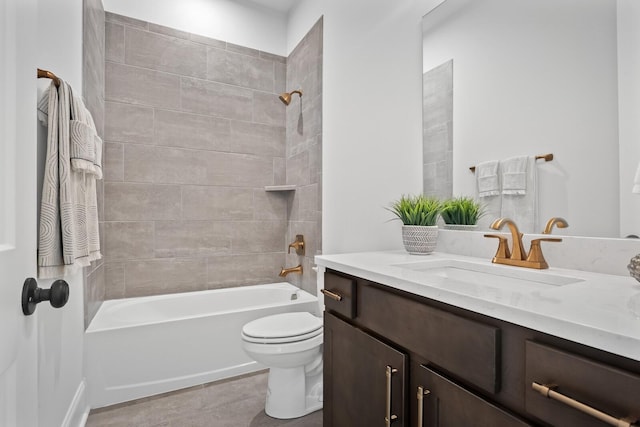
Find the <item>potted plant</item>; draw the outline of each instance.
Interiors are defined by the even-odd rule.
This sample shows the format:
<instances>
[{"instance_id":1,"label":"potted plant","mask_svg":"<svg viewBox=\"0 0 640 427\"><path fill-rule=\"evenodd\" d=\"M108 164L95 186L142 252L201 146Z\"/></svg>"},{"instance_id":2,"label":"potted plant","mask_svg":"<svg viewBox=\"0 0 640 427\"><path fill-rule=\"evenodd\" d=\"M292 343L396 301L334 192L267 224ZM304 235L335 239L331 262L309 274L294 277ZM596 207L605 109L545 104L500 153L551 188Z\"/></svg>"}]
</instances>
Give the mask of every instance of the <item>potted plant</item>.
<instances>
[{"instance_id":1,"label":"potted plant","mask_svg":"<svg viewBox=\"0 0 640 427\"><path fill-rule=\"evenodd\" d=\"M403 222L402 233L404 247L409 253L423 255L431 253L435 249L437 238L438 228L436 223L441 210L441 203L438 199L421 195L414 196L408 195L403 195L400 199L392 203L388 209L393 213Z\"/></svg>"},{"instance_id":2,"label":"potted plant","mask_svg":"<svg viewBox=\"0 0 640 427\"><path fill-rule=\"evenodd\" d=\"M445 200L442 204L441 215L445 223L445 228L460 230L476 229L478 221L484 214L484 210L481 204L477 202L473 199L468 197L459 197Z\"/></svg>"}]
</instances>

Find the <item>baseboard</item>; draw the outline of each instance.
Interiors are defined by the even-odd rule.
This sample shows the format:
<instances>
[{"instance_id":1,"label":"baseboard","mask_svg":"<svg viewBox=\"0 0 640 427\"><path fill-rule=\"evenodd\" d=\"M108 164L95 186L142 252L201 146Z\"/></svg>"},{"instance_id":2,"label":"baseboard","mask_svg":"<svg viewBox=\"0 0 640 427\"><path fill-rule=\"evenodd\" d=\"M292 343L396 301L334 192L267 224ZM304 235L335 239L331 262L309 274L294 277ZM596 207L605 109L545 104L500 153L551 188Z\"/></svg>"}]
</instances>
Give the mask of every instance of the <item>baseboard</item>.
<instances>
[{"instance_id":1,"label":"baseboard","mask_svg":"<svg viewBox=\"0 0 640 427\"><path fill-rule=\"evenodd\" d=\"M90 410L86 395L86 387L84 378L79 385L65 416L65 417L60 427L84 427Z\"/></svg>"}]
</instances>

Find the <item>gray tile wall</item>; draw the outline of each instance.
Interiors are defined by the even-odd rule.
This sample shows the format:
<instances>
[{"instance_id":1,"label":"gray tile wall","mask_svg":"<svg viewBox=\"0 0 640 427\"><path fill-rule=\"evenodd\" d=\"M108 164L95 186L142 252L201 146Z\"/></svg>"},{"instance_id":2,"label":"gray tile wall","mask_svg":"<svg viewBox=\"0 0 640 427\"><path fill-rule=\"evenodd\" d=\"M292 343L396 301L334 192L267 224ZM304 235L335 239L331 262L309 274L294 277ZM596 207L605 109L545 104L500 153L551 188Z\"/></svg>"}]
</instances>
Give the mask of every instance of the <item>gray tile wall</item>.
<instances>
[{"instance_id":1,"label":"gray tile wall","mask_svg":"<svg viewBox=\"0 0 640 427\"><path fill-rule=\"evenodd\" d=\"M105 12L101 0L83 0L83 94L86 105L93 117L99 135L104 138L104 119L105 111L104 88L105 76L104 72L105 50ZM89 324L105 298L106 289L105 284L105 271L104 258L95 262L91 266L84 269L84 311L85 329ZM98 180L97 184L99 217L102 243L104 248L103 220L104 216L104 185L103 180Z\"/></svg>"},{"instance_id":2,"label":"gray tile wall","mask_svg":"<svg viewBox=\"0 0 640 427\"><path fill-rule=\"evenodd\" d=\"M297 234L304 234L306 248L304 257L293 254L287 255L287 266L303 265L303 275L288 275L287 280L316 295L316 273L311 269L314 265L314 256L321 253L322 245L322 77L323 42L323 20L321 17L308 33L287 58L286 87L289 92L300 88L304 95L300 98L295 94L286 111L286 184L296 184L298 190L290 196L288 207L289 213L287 228L288 243L293 242Z\"/></svg>"},{"instance_id":3,"label":"gray tile wall","mask_svg":"<svg viewBox=\"0 0 640 427\"><path fill-rule=\"evenodd\" d=\"M452 196L453 184L453 129L452 125L453 115L453 59L424 73L423 78L423 189L424 195L448 198Z\"/></svg>"},{"instance_id":4,"label":"gray tile wall","mask_svg":"<svg viewBox=\"0 0 640 427\"><path fill-rule=\"evenodd\" d=\"M284 264L287 241L287 195L264 192L264 186L284 183L287 162L285 108L277 96L286 89L286 58L118 15L106 13L105 132L104 238L106 299L209 289L280 281L278 274Z\"/></svg>"}]
</instances>

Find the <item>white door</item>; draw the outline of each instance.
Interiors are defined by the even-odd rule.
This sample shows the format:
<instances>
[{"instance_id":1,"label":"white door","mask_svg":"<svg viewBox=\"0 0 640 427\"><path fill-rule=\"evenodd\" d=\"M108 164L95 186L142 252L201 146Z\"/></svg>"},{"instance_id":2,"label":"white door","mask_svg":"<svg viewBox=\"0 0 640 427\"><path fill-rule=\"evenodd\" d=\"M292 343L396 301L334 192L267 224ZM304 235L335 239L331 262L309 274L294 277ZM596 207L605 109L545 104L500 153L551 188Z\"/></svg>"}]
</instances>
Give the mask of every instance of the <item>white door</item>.
<instances>
[{"instance_id":1,"label":"white door","mask_svg":"<svg viewBox=\"0 0 640 427\"><path fill-rule=\"evenodd\" d=\"M28 317L23 315L20 303L23 282L28 277L36 277L36 253L37 225L36 142L36 44L36 2L32 0L0 0L0 7L0 427L29 427L37 425L37 329L36 314Z\"/></svg>"}]
</instances>

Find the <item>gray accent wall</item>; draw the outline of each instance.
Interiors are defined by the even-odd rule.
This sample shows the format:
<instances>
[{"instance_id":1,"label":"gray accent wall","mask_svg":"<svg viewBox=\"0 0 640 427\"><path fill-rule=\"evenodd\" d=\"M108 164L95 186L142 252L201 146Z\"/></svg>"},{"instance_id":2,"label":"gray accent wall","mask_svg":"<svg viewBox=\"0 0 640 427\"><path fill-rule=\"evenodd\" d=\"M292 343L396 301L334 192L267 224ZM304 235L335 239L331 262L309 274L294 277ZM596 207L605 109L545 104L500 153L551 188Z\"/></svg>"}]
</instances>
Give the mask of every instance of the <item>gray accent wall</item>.
<instances>
[{"instance_id":1,"label":"gray accent wall","mask_svg":"<svg viewBox=\"0 0 640 427\"><path fill-rule=\"evenodd\" d=\"M287 60L287 91L301 89L303 93L301 99L295 94L286 111L286 183L296 185L296 192L290 195L288 200L289 214L287 229L288 243L294 242L296 234L304 234L306 248L304 257L292 253L287 255L287 265L292 267L302 263L304 275L290 274L287 280L316 295L316 273L311 269L315 265L313 257L317 254L321 254L322 244L322 75L323 53L323 19L321 17L290 54Z\"/></svg>"},{"instance_id":2,"label":"gray accent wall","mask_svg":"<svg viewBox=\"0 0 640 427\"><path fill-rule=\"evenodd\" d=\"M101 0L83 0L83 95L85 103L92 115L100 137L104 138L104 115L105 107L104 90L105 76L104 72L105 50L105 12ZM105 298L105 267L104 258L96 261L84 269L84 314L85 328L89 325ZM101 240L104 246L104 180L98 180L96 184L98 196L98 209Z\"/></svg>"},{"instance_id":3,"label":"gray accent wall","mask_svg":"<svg viewBox=\"0 0 640 427\"><path fill-rule=\"evenodd\" d=\"M300 106L296 99L288 109L277 98L289 86L287 58L114 14L106 13L104 240L106 299L201 290L282 281L278 274L285 261L285 252L292 233L309 231L310 258L320 246L317 227L304 228L309 223L319 224L320 134L320 71L312 70L313 79L306 82L302 77L290 84L308 85L310 91L303 112L306 131L289 144L289 114ZM264 190L264 186L295 182L302 187L294 196ZM295 66L295 73L301 73L306 65ZM308 58L322 62L315 53Z\"/></svg>"},{"instance_id":4,"label":"gray accent wall","mask_svg":"<svg viewBox=\"0 0 640 427\"><path fill-rule=\"evenodd\" d=\"M423 191L425 195L438 197L444 199L452 196L453 188L453 124L453 59L428 71L423 74Z\"/></svg>"}]
</instances>

